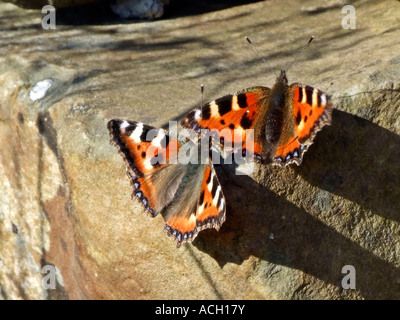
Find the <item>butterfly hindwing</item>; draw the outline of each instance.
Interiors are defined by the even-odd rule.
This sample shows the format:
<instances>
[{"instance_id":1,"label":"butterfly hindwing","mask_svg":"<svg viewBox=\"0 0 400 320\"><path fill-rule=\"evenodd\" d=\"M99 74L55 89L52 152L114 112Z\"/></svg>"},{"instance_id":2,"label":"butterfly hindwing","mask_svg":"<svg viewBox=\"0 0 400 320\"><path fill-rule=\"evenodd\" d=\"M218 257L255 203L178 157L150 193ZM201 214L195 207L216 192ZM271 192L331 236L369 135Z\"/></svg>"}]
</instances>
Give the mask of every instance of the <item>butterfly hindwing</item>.
<instances>
[{"instance_id":1,"label":"butterfly hindwing","mask_svg":"<svg viewBox=\"0 0 400 320\"><path fill-rule=\"evenodd\" d=\"M293 83L289 89L292 94L292 99L293 107L292 107L294 122L295 120L296 135L300 143L304 144L313 139L316 133L325 125L329 125L331 121L332 104L330 96L323 92L310 86Z\"/></svg>"},{"instance_id":2,"label":"butterfly hindwing","mask_svg":"<svg viewBox=\"0 0 400 320\"><path fill-rule=\"evenodd\" d=\"M312 143L316 134L323 126L331 123L331 119L332 103L330 97L325 93L310 86L295 83L289 86L289 92L286 107L290 112L287 112L285 118L285 127L287 129L282 131L280 140L277 146L273 159L274 164L281 166L285 166L291 163L301 164L304 153Z\"/></svg>"},{"instance_id":3,"label":"butterfly hindwing","mask_svg":"<svg viewBox=\"0 0 400 320\"><path fill-rule=\"evenodd\" d=\"M176 203L172 203L170 207L166 209L165 218L166 222L165 229L169 235L175 238L179 247L182 243L194 240L199 231L208 228L214 228L218 230L225 220L226 205L224 196L221 187L214 169L211 163L210 164L198 166L195 177L181 187L185 189Z\"/></svg>"}]
</instances>

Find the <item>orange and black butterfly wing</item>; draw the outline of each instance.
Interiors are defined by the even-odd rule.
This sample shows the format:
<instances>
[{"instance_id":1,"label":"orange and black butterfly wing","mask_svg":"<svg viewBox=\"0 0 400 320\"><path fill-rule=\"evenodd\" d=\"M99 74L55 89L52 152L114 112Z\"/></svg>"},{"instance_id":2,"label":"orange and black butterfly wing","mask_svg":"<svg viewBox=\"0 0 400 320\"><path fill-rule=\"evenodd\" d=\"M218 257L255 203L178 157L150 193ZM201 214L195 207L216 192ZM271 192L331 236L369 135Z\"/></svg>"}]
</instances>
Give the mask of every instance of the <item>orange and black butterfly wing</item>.
<instances>
[{"instance_id":1,"label":"orange and black butterfly wing","mask_svg":"<svg viewBox=\"0 0 400 320\"><path fill-rule=\"evenodd\" d=\"M169 163L176 161L181 144L177 140L170 137L166 134L164 130L152 127L139 122L115 119L108 122L108 128L111 137L111 141L119 150L127 165L127 173L133 188L133 196L136 196L144 206L148 213L155 217L162 209L172 201L174 192L179 184L181 177L176 177L172 179L169 185L164 185L165 178L169 178L174 167ZM161 187L166 189L170 192L160 191Z\"/></svg>"},{"instance_id":2,"label":"orange and black butterfly wing","mask_svg":"<svg viewBox=\"0 0 400 320\"><path fill-rule=\"evenodd\" d=\"M270 89L265 87L253 87L235 93L235 94L222 97L208 103L201 108L195 109L188 113L181 123L183 127L193 129L199 132L203 129L215 134L214 137L220 140L221 144L225 150L238 149L247 150L251 154L258 154L261 150L261 145L262 141L249 140L249 136L245 130L254 129L261 113L261 111L270 92Z\"/></svg>"},{"instance_id":3,"label":"orange and black butterfly wing","mask_svg":"<svg viewBox=\"0 0 400 320\"><path fill-rule=\"evenodd\" d=\"M211 163L208 165L198 165L195 173L190 173L194 170L188 170L184 180L188 182L181 186L182 190L177 192L179 195L162 214L163 214L166 221L165 229L168 234L175 238L178 248L183 242L192 242L200 231L207 228L214 228L218 230L225 220L226 206L225 200L218 178Z\"/></svg>"},{"instance_id":4,"label":"orange and black butterfly wing","mask_svg":"<svg viewBox=\"0 0 400 320\"><path fill-rule=\"evenodd\" d=\"M192 241L202 229L214 227L218 229L224 221L226 208L224 195L210 160L207 164L178 164L178 154L182 145L175 139L168 136L165 131L138 122L115 119L108 122L108 127L112 142L119 150L127 164L127 173L134 190L133 194L142 204L151 216L161 213L166 221L165 230L176 239L178 248L182 243Z\"/></svg>"},{"instance_id":5,"label":"orange and black butterfly wing","mask_svg":"<svg viewBox=\"0 0 400 320\"><path fill-rule=\"evenodd\" d=\"M313 142L316 134L322 127L331 123L332 104L330 96L323 92L310 86L296 83L290 85L285 108L286 110L283 129L273 157L273 163L282 167L292 163L301 164L304 153Z\"/></svg>"}]
</instances>

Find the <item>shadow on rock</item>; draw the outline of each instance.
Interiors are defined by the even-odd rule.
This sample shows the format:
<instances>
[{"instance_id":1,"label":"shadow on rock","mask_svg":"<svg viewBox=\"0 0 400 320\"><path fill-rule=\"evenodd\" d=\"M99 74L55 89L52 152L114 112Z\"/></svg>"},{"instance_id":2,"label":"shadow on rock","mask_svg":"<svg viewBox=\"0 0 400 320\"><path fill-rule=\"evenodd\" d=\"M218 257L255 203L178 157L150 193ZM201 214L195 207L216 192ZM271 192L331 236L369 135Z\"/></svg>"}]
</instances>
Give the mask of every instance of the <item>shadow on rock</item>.
<instances>
[{"instance_id":1,"label":"shadow on rock","mask_svg":"<svg viewBox=\"0 0 400 320\"><path fill-rule=\"evenodd\" d=\"M334 110L332 125L319 133L318 140L318 147L310 151L310 155L301 167L295 169L306 181L315 186L345 198L382 217L400 222L400 136L367 120L338 110Z\"/></svg>"},{"instance_id":2,"label":"shadow on rock","mask_svg":"<svg viewBox=\"0 0 400 320\"><path fill-rule=\"evenodd\" d=\"M99 25L129 23L133 23L143 21L152 21L145 19L122 19L112 12L108 0L97 1L97 2L74 7L62 8L57 9L57 25L73 25L77 26L88 25ZM170 2L170 4L165 6L164 15L159 20L172 19L187 16L198 15L220 10L227 9L231 7L248 4L261 1L259 0L230 0L216 1L198 0L192 1L174 0Z\"/></svg>"},{"instance_id":3,"label":"shadow on rock","mask_svg":"<svg viewBox=\"0 0 400 320\"><path fill-rule=\"evenodd\" d=\"M193 244L200 250L210 255L222 266L229 262L239 264L251 256L276 264L300 270L340 288L343 276L341 272L343 265L353 265L357 272L357 288L366 299L400 299L400 270L346 237L331 227L320 221L306 211L271 191L247 176L219 175L228 205L227 219L220 231L206 230L201 233ZM399 186L399 162L393 159L400 159L400 137L383 128L355 116L335 110L333 116L333 124L319 133L316 144L307 152L306 159L301 167L295 168L296 172L311 184L343 197L383 217L399 221L398 211L400 198L399 189L394 189L395 185Z\"/></svg>"}]
</instances>

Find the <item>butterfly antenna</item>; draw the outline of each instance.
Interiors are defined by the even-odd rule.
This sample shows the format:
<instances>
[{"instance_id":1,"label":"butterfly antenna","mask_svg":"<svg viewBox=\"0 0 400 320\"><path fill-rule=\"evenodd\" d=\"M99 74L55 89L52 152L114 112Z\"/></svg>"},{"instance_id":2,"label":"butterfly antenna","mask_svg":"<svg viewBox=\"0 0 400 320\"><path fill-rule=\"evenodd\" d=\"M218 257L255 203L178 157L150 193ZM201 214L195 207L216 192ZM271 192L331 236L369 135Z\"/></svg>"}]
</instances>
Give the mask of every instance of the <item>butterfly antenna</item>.
<instances>
[{"instance_id":1,"label":"butterfly antenna","mask_svg":"<svg viewBox=\"0 0 400 320\"><path fill-rule=\"evenodd\" d=\"M200 112L200 119L204 118L203 117L203 113L204 99L204 86L202 83L200 86L201 93L201 97Z\"/></svg>"},{"instance_id":2,"label":"butterfly antenna","mask_svg":"<svg viewBox=\"0 0 400 320\"><path fill-rule=\"evenodd\" d=\"M334 83L335 82L331 82L327 87L324 92L327 93L330 88L331 88Z\"/></svg>"},{"instance_id":3,"label":"butterfly antenna","mask_svg":"<svg viewBox=\"0 0 400 320\"><path fill-rule=\"evenodd\" d=\"M314 38L314 36L311 36L311 37L307 43L307 45L306 43L298 53L296 57L289 66L286 70L286 72L290 69L293 64L297 61L299 57L306 47L308 47L313 40Z\"/></svg>"},{"instance_id":4,"label":"butterfly antenna","mask_svg":"<svg viewBox=\"0 0 400 320\"><path fill-rule=\"evenodd\" d=\"M201 109L203 108L204 102L203 97L204 99L204 86L202 83L200 87L201 87Z\"/></svg>"},{"instance_id":5,"label":"butterfly antenna","mask_svg":"<svg viewBox=\"0 0 400 320\"><path fill-rule=\"evenodd\" d=\"M266 63L269 69L270 70L277 76L276 74L267 61L260 53L257 49L252 42L249 37L246 36L245 38L250 45L251 45L253 49L264 62L265 63Z\"/></svg>"}]
</instances>

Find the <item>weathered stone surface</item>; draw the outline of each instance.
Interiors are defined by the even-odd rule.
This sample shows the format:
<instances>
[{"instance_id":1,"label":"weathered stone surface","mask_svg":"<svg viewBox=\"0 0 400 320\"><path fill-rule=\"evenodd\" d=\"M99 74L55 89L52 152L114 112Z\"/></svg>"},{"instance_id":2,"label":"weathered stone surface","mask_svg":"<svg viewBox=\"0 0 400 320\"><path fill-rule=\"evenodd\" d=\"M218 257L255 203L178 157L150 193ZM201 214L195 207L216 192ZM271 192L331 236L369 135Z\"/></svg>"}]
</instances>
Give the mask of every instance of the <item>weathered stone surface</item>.
<instances>
[{"instance_id":1,"label":"weathered stone surface","mask_svg":"<svg viewBox=\"0 0 400 320\"><path fill-rule=\"evenodd\" d=\"M357 18L355 30L344 30L341 24L344 1L326 2L266 1L198 15L148 23L96 25L58 25L56 30L42 30L38 12L22 10L10 4L0 4L2 14L0 60L0 296L9 299L125 298L144 299L400 299L400 110L399 2L354 1ZM253 85L272 85L275 78L243 39L249 36L275 69L287 67L311 34L316 36L315 42L302 55L288 73L289 82L303 82L324 90L333 82L328 91L334 95L333 123L321 131L305 156L302 166L282 169L269 166L259 166L252 177L232 175L232 167L217 168L228 204L227 219L219 232L208 230L201 232L193 244L176 249L173 242L162 232L164 222L161 216L151 220L131 197L131 190L122 159L110 142L105 123L112 118L126 118L164 127L172 119L179 119L201 101L199 86L203 82L207 100ZM43 289L41 267L50 264L58 268L56 289ZM353 265L356 270L356 290L344 290L341 285L343 265ZM51 85L42 99L32 101L30 94L37 83L47 79Z\"/></svg>"},{"instance_id":2,"label":"weathered stone surface","mask_svg":"<svg viewBox=\"0 0 400 320\"><path fill-rule=\"evenodd\" d=\"M162 16L164 12L164 1L158 0L116 0L111 2L111 7L112 11L122 18L144 18L151 19L158 18Z\"/></svg>"}]
</instances>

